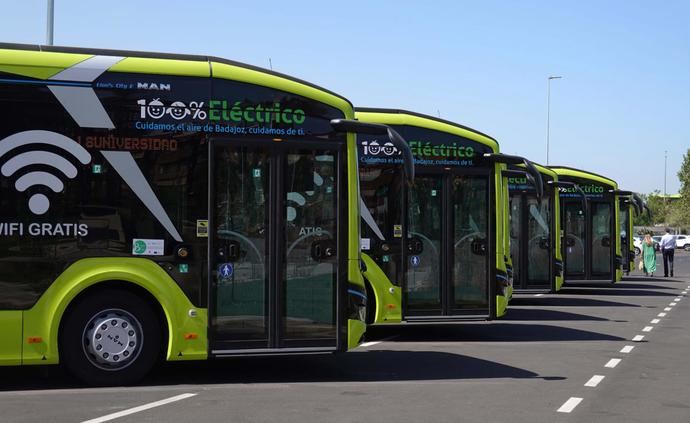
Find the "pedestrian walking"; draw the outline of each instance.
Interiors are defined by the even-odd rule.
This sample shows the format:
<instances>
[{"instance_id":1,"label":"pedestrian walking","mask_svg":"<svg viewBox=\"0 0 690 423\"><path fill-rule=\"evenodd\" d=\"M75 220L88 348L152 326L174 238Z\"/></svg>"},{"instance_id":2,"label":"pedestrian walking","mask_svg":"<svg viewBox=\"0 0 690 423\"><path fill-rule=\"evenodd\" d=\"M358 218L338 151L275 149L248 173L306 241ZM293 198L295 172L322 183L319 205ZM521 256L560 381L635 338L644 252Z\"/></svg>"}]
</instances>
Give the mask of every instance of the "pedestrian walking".
<instances>
[{"instance_id":1,"label":"pedestrian walking","mask_svg":"<svg viewBox=\"0 0 690 423\"><path fill-rule=\"evenodd\" d=\"M659 243L663 258L664 277L669 277L669 269L670 271L670 276L673 277L674 275L674 254L676 246L676 237L670 233L670 229L666 227L665 231L666 233L662 237Z\"/></svg>"},{"instance_id":2,"label":"pedestrian walking","mask_svg":"<svg viewBox=\"0 0 690 423\"><path fill-rule=\"evenodd\" d=\"M649 233L646 233L642 245L642 260L644 267L645 276L653 276L653 274L656 270L656 251L654 246L654 242Z\"/></svg>"}]
</instances>

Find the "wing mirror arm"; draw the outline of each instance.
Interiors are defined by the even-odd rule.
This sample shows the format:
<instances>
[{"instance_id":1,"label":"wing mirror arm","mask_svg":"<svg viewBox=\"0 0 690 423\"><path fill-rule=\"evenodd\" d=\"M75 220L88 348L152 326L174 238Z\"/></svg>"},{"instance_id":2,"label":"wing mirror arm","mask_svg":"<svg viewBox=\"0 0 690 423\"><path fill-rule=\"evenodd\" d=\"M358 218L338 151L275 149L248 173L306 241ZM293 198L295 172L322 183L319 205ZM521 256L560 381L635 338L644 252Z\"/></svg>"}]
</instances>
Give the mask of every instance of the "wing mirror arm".
<instances>
[{"instance_id":1,"label":"wing mirror arm","mask_svg":"<svg viewBox=\"0 0 690 423\"><path fill-rule=\"evenodd\" d=\"M380 135L385 135L398 151L402 154L404 162L404 170L407 183L411 185L414 180L414 159L409 145L400 134L391 127L383 124L362 122L357 120L349 119L334 119L329 122L336 132L349 132L365 134Z\"/></svg>"},{"instance_id":2,"label":"wing mirror arm","mask_svg":"<svg viewBox=\"0 0 690 423\"><path fill-rule=\"evenodd\" d=\"M524 165L531 179L529 177L530 182L534 184L538 201L543 197L543 179L541 174L531 161L523 157L519 156L509 155L497 153L485 153L483 157L494 162L509 164L520 164Z\"/></svg>"},{"instance_id":3,"label":"wing mirror arm","mask_svg":"<svg viewBox=\"0 0 690 423\"><path fill-rule=\"evenodd\" d=\"M573 188L580 196L582 204L582 209L586 211L587 203L587 199L586 195L579 185L575 183L571 182L561 181L548 181L549 185L559 188Z\"/></svg>"}]
</instances>

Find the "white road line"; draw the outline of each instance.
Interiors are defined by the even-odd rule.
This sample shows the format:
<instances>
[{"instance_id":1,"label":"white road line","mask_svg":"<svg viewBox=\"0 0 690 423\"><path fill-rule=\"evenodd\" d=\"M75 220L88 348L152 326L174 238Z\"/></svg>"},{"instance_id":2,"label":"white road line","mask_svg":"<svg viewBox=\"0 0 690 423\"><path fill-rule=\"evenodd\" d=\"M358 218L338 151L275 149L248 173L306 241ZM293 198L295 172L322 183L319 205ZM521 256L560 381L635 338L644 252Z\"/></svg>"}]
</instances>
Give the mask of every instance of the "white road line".
<instances>
[{"instance_id":1,"label":"white road line","mask_svg":"<svg viewBox=\"0 0 690 423\"><path fill-rule=\"evenodd\" d=\"M570 397L557 411L557 412L564 413L570 413L581 403L583 399L582 398L574 397Z\"/></svg>"},{"instance_id":2,"label":"white road line","mask_svg":"<svg viewBox=\"0 0 690 423\"><path fill-rule=\"evenodd\" d=\"M133 414L182 400L199 395L196 393L187 393L143 405L107 415L82 422L83 423L100 423L110 421L115 419Z\"/></svg>"},{"instance_id":3,"label":"white road line","mask_svg":"<svg viewBox=\"0 0 690 423\"><path fill-rule=\"evenodd\" d=\"M644 339L644 335L636 335L632 340L632 341L637 342L639 342L643 340Z\"/></svg>"},{"instance_id":4,"label":"white road line","mask_svg":"<svg viewBox=\"0 0 690 423\"><path fill-rule=\"evenodd\" d=\"M687 291L682 291L681 294L683 295L687 295Z\"/></svg>"},{"instance_id":5,"label":"white road line","mask_svg":"<svg viewBox=\"0 0 690 423\"><path fill-rule=\"evenodd\" d=\"M653 326L647 326L642 329L643 332L651 332L653 330Z\"/></svg>"},{"instance_id":6,"label":"white road line","mask_svg":"<svg viewBox=\"0 0 690 423\"><path fill-rule=\"evenodd\" d=\"M666 313L662 312L660 313L659 313L657 317L665 317L666 315Z\"/></svg>"},{"instance_id":7,"label":"white road line","mask_svg":"<svg viewBox=\"0 0 690 423\"><path fill-rule=\"evenodd\" d=\"M671 308L670 307L666 307L665 309L664 307L664 311L671 311Z\"/></svg>"},{"instance_id":8,"label":"white road line","mask_svg":"<svg viewBox=\"0 0 690 423\"><path fill-rule=\"evenodd\" d=\"M678 304L676 302L672 302L668 305L671 307L675 306L676 305Z\"/></svg>"},{"instance_id":9,"label":"white road line","mask_svg":"<svg viewBox=\"0 0 690 423\"><path fill-rule=\"evenodd\" d=\"M660 321L660 319L654 319L649 323L654 324L658 324Z\"/></svg>"},{"instance_id":10,"label":"white road line","mask_svg":"<svg viewBox=\"0 0 690 423\"><path fill-rule=\"evenodd\" d=\"M393 339L397 337L399 335L392 335L394 336L387 337L380 340L367 342L360 344L360 347L367 347L379 344L380 343L388 341Z\"/></svg>"},{"instance_id":11,"label":"white road line","mask_svg":"<svg viewBox=\"0 0 690 423\"><path fill-rule=\"evenodd\" d=\"M629 345L625 345L620 351L622 353L626 353L626 354L631 352L634 348L634 346Z\"/></svg>"},{"instance_id":12,"label":"white road line","mask_svg":"<svg viewBox=\"0 0 690 423\"><path fill-rule=\"evenodd\" d=\"M605 377L606 376L600 375L594 375L591 379L584 384L585 387L596 387Z\"/></svg>"},{"instance_id":13,"label":"white road line","mask_svg":"<svg viewBox=\"0 0 690 423\"><path fill-rule=\"evenodd\" d=\"M677 298L675 298L674 301L677 302L681 301L681 298L679 297Z\"/></svg>"},{"instance_id":14,"label":"white road line","mask_svg":"<svg viewBox=\"0 0 690 423\"><path fill-rule=\"evenodd\" d=\"M538 294L533 295L536 297L541 297L545 295L542 293Z\"/></svg>"},{"instance_id":15,"label":"white road line","mask_svg":"<svg viewBox=\"0 0 690 423\"><path fill-rule=\"evenodd\" d=\"M617 358L613 358L609 360L605 365L606 368L615 368L622 360Z\"/></svg>"}]
</instances>

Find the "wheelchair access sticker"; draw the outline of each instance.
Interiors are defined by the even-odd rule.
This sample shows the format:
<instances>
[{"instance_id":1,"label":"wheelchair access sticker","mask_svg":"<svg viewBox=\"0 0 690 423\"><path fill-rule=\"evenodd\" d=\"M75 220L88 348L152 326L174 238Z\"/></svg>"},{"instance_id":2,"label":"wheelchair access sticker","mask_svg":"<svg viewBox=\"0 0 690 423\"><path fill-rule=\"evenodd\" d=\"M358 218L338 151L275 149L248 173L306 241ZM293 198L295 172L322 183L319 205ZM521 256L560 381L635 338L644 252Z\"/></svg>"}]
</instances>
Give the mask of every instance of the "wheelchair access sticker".
<instances>
[{"instance_id":1,"label":"wheelchair access sticker","mask_svg":"<svg viewBox=\"0 0 690 423\"><path fill-rule=\"evenodd\" d=\"M234 272L234 268L232 263L221 263L218 267L218 274L219 278L224 279L232 277L232 276Z\"/></svg>"},{"instance_id":2,"label":"wheelchair access sticker","mask_svg":"<svg viewBox=\"0 0 690 423\"><path fill-rule=\"evenodd\" d=\"M411 266L415 268L419 266L421 261L420 257L416 255L412 255L409 259L410 263Z\"/></svg>"}]
</instances>

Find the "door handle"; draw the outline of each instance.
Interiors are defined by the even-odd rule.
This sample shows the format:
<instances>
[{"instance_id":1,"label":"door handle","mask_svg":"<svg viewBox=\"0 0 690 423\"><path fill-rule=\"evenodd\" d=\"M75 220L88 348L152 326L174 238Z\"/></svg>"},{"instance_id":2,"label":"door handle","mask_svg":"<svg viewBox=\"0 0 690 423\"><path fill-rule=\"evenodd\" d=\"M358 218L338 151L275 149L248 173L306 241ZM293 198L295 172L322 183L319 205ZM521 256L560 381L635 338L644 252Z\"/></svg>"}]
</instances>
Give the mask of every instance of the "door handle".
<instances>
[{"instance_id":1,"label":"door handle","mask_svg":"<svg viewBox=\"0 0 690 423\"><path fill-rule=\"evenodd\" d=\"M417 237L413 237L408 240L407 246L408 252L409 254L418 255L422 253L424 249L423 247L423 243L421 239Z\"/></svg>"},{"instance_id":2,"label":"door handle","mask_svg":"<svg viewBox=\"0 0 690 423\"><path fill-rule=\"evenodd\" d=\"M485 255L487 248L485 239L477 238L471 241L471 251L476 255Z\"/></svg>"},{"instance_id":3,"label":"door handle","mask_svg":"<svg viewBox=\"0 0 690 423\"><path fill-rule=\"evenodd\" d=\"M320 261L331 258L336 256L337 252L335 244L332 240L327 239L325 240L319 240L312 243L311 248L311 257L316 261Z\"/></svg>"},{"instance_id":4,"label":"door handle","mask_svg":"<svg viewBox=\"0 0 690 423\"><path fill-rule=\"evenodd\" d=\"M216 252L217 260L223 262L232 262L236 261L240 258L241 254L240 243L236 240L222 240Z\"/></svg>"}]
</instances>

